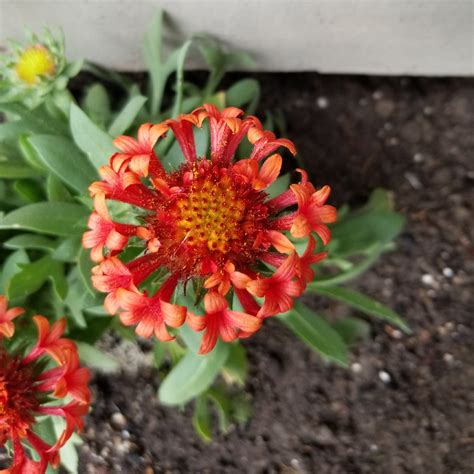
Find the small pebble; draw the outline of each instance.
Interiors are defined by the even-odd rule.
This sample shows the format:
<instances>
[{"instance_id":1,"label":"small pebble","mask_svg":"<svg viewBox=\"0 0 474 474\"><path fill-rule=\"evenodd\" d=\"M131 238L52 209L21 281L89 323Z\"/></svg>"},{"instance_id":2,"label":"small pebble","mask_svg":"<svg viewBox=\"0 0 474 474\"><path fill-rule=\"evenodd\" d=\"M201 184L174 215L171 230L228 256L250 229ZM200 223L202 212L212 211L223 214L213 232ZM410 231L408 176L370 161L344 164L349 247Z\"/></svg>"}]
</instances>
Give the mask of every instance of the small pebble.
<instances>
[{"instance_id":1,"label":"small pebble","mask_svg":"<svg viewBox=\"0 0 474 474\"><path fill-rule=\"evenodd\" d=\"M414 162L417 163L421 163L424 159L424 158L423 154L419 153L415 153L415 155L413 157Z\"/></svg>"},{"instance_id":2,"label":"small pebble","mask_svg":"<svg viewBox=\"0 0 474 474\"><path fill-rule=\"evenodd\" d=\"M453 355L449 353L445 353L443 356L444 361L449 364L451 364L454 360L454 359Z\"/></svg>"},{"instance_id":3,"label":"small pebble","mask_svg":"<svg viewBox=\"0 0 474 474\"><path fill-rule=\"evenodd\" d=\"M325 97L322 96L317 98L317 106L321 109L325 109L328 107L329 103L328 99Z\"/></svg>"},{"instance_id":4,"label":"small pebble","mask_svg":"<svg viewBox=\"0 0 474 474\"><path fill-rule=\"evenodd\" d=\"M298 469L300 468L300 461L298 459L294 458L292 459L291 459L290 463L293 468Z\"/></svg>"},{"instance_id":5,"label":"small pebble","mask_svg":"<svg viewBox=\"0 0 474 474\"><path fill-rule=\"evenodd\" d=\"M433 112L433 108L429 106L425 106L427 107L424 107L423 111L425 115L431 115Z\"/></svg>"},{"instance_id":6,"label":"small pebble","mask_svg":"<svg viewBox=\"0 0 474 474\"><path fill-rule=\"evenodd\" d=\"M382 117L387 118L391 116L395 109L395 105L392 101L385 99L378 101L375 106L375 112Z\"/></svg>"},{"instance_id":7,"label":"small pebble","mask_svg":"<svg viewBox=\"0 0 474 474\"><path fill-rule=\"evenodd\" d=\"M410 172L406 172L404 175L407 180L412 187L416 190L422 189L423 187L422 183L420 181L416 175Z\"/></svg>"},{"instance_id":8,"label":"small pebble","mask_svg":"<svg viewBox=\"0 0 474 474\"><path fill-rule=\"evenodd\" d=\"M371 444L370 447L370 451L375 452L377 452L379 448L378 447L376 444Z\"/></svg>"},{"instance_id":9,"label":"small pebble","mask_svg":"<svg viewBox=\"0 0 474 474\"><path fill-rule=\"evenodd\" d=\"M383 96L383 95L382 91L377 90L375 91L374 91L372 95L373 99L378 100L380 100Z\"/></svg>"},{"instance_id":10,"label":"small pebble","mask_svg":"<svg viewBox=\"0 0 474 474\"><path fill-rule=\"evenodd\" d=\"M389 384L391 381L391 377L389 373L385 371L379 371L378 375L380 380L385 384Z\"/></svg>"},{"instance_id":11,"label":"small pebble","mask_svg":"<svg viewBox=\"0 0 474 474\"><path fill-rule=\"evenodd\" d=\"M399 139L396 137L392 137L388 140L388 144L391 146L395 146L399 144Z\"/></svg>"},{"instance_id":12,"label":"small pebble","mask_svg":"<svg viewBox=\"0 0 474 474\"><path fill-rule=\"evenodd\" d=\"M421 278L422 283L429 286L433 286L435 284L435 280L433 276L430 274L423 274Z\"/></svg>"},{"instance_id":13,"label":"small pebble","mask_svg":"<svg viewBox=\"0 0 474 474\"><path fill-rule=\"evenodd\" d=\"M360 373L362 370L362 366L361 364L356 362L351 365L351 370L355 373Z\"/></svg>"},{"instance_id":14,"label":"small pebble","mask_svg":"<svg viewBox=\"0 0 474 474\"><path fill-rule=\"evenodd\" d=\"M442 271L444 276L447 278L452 278L454 275L454 273L452 269L448 267L445 267Z\"/></svg>"},{"instance_id":15,"label":"small pebble","mask_svg":"<svg viewBox=\"0 0 474 474\"><path fill-rule=\"evenodd\" d=\"M122 429L126 426L127 422L127 421L123 414L119 412L116 412L112 414L111 419L111 423L114 427L118 429Z\"/></svg>"}]
</instances>

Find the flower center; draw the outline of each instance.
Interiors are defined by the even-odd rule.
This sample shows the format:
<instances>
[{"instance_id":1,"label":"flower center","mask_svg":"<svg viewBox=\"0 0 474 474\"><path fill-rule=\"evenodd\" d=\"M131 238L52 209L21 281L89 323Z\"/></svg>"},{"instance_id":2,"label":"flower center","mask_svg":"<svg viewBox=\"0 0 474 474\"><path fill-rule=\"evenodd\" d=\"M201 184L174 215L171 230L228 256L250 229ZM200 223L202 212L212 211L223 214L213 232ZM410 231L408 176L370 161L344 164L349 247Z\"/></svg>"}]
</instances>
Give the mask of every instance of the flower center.
<instances>
[{"instance_id":1,"label":"flower center","mask_svg":"<svg viewBox=\"0 0 474 474\"><path fill-rule=\"evenodd\" d=\"M21 437L26 436L26 432L35 419L33 413L38 409L39 404L34 387L34 379L32 366L22 366L21 361L18 357L11 357L0 348L0 444L11 436L12 431Z\"/></svg>"},{"instance_id":2,"label":"flower center","mask_svg":"<svg viewBox=\"0 0 474 474\"><path fill-rule=\"evenodd\" d=\"M176 205L177 239L186 242L188 246L198 246L205 247L210 251L217 251L225 253L230 250L232 242L242 237L240 232L241 224L244 219L246 205L244 201L238 197L232 186L231 179L227 176L223 176L215 183L208 180L194 182L191 186L188 194L177 201Z\"/></svg>"},{"instance_id":3,"label":"flower center","mask_svg":"<svg viewBox=\"0 0 474 474\"><path fill-rule=\"evenodd\" d=\"M20 79L30 85L32 85L38 82L40 76L49 76L55 73L55 65L53 56L48 49L41 45L34 45L24 50L17 63L15 69L17 74Z\"/></svg>"}]
</instances>

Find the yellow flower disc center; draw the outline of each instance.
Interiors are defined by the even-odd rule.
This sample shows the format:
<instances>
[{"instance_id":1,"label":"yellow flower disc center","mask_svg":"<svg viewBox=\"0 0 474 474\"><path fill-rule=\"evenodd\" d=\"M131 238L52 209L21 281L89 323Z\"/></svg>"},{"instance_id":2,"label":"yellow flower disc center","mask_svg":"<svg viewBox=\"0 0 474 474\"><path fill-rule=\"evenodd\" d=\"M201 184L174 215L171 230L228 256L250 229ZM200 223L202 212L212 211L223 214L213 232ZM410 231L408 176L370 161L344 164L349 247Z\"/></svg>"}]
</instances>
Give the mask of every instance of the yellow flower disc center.
<instances>
[{"instance_id":1,"label":"yellow flower disc center","mask_svg":"<svg viewBox=\"0 0 474 474\"><path fill-rule=\"evenodd\" d=\"M54 59L49 50L42 45L34 45L24 50L15 67L15 71L20 79L30 85L32 85L38 82L40 76L50 76L54 74L55 70L55 66Z\"/></svg>"},{"instance_id":2,"label":"yellow flower disc center","mask_svg":"<svg viewBox=\"0 0 474 474\"><path fill-rule=\"evenodd\" d=\"M216 182L204 181L198 181L192 184L188 193L176 202L178 236L177 238L191 246L204 246L211 251L218 251L225 253L229 250L231 242L242 237L240 231L245 212L245 202L238 198L232 186L230 178L226 176Z\"/></svg>"}]
</instances>

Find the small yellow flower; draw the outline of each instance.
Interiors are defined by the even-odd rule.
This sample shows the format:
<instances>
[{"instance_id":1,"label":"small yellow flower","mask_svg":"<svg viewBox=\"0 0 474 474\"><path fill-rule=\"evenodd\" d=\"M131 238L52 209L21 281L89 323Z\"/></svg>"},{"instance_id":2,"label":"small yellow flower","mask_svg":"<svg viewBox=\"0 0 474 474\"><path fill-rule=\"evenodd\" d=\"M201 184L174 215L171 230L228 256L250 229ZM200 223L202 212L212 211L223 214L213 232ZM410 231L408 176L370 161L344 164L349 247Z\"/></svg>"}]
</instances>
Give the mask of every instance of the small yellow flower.
<instances>
[{"instance_id":1,"label":"small yellow flower","mask_svg":"<svg viewBox=\"0 0 474 474\"><path fill-rule=\"evenodd\" d=\"M49 50L44 46L40 44L36 44L25 49L21 55L15 67L16 74L21 80L30 85L38 83L40 76L53 76L56 68L53 56Z\"/></svg>"}]
</instances>

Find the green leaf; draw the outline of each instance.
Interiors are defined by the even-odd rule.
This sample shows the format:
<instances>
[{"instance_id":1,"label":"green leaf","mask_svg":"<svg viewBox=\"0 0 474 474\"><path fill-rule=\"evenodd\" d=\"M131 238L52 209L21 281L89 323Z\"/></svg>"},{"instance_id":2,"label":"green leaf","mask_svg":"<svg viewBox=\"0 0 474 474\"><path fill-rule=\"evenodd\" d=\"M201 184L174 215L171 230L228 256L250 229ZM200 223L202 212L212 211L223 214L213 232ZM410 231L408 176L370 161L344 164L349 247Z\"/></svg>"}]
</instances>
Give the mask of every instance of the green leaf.
<instances>
[{"instance_id":1,"label":"green leaf","mask_svg":"<svg viewBox=\"0 0 474 474\"><path fill-rule=\"evenodd\" d=\"M361 319L349 317L344 318L336 321L331 325L338 333L347 345L351 345L359 340L363 339L367 339L370 334L370 325L365 321Z\"/></svg>"},{"instance_id":2,"label":"green leaf","mask_svg":"<svg viewBox=\"0 0 474 474\"><path fill-rule=\"evenodd\" d=\"M265 191L269 196L269 200L279 195L285 191L289 189L290 181L290 174L286 174L277 178Z\"/></svg>"},{"instance_id":3,"label":"green leaf","mask_svg":"<svg viewBox=\"0 0 474 474\"><path fill-rule=\"evenodd\" d=\"M190 350L196 354L199 350L200 342L203 335L194 331L187 325L183 325L179 330L179 337ZM189 299L184 297L179 297L176 304L179 304L187 307L191 312L193 307L192 303Z\"/></svg>"},{"instance_id":4,"label":"green leaf","mask_svg":"<svg viewBox=\"0 0 474 474\"><path fill-rule=\"evenodd\" d=\"M167 405L181 405L187 402L203 392L210 386L217 376L225 363L229 353L229 349L228 345L219 341L213 351L205 355L198 355L192 352L188 352L171 371L161 384L158 394L161 402Z\"/></svg>"},{"instance_id":5,"label":"green leaf","mask_svg":"<svg viewBox=\"0 0 474 474\"><path fill-rule=\"evenodd\" d=\"M28 203L33 203L38 202L43 200L45 196L42 188L38 182L30 179L23 179L15 182L13 187L16 192L22 199Z\"/></svg>"},{"instance_id":6,"label":"green leaf","mask_svg":"<svg viewBox=\"0 0 474 474\"><path fill-rule=\"evenodd\" d=\"M313 290L317 293L342 302L368 315L378 317L397 326L409 334L411 331L409 328L399 315L388 307L365 295L355 291L339 287L326 287Z\"/></svg>"},{"instance_id":7,"label":"green leaf","mask_svg":"<svg viewBox=\"0 0 474 474\"><path fill-rule=\"evenodd\" d=\"M47 197L49 201L71 201L72 199L71 193L69 191L62 183L60 179L53 174L49 174L47 180L46 189Z\"/></svg>"},{"instance_id":8,"label":"green leaf","mask_svg":"<svg viewBox=\"0 0 474 474\"><path fill-rule=\"evenodd\" d=\"M156 368L160 368L163 362L166 350L165 345L163 342L157 340L155 343L153 350L153 359L155 363Z\"/></svg>"},{"instance_id":9,"label":"green leaf","mask_svg":"<svg viewBox=\"0 0 474 474\"><path fill-rule=\"evenodd\" d=\"M232 410L231 401L227 394L219 387L214 387L209 389L208 394L209 398L214 404L217 412L219 423L219 428L221 432L226 433L228 430L231 423L231 412Z\"/></svg>"},{"instance_id":10,"label":"green leaf","mask_svg":"<svg viewBox=\"0 0 474 474\"><path fill-rule=\"evenodd\" d=\"M68 237L61 241L52 255L54 259L63 262L76 262L78 258L79 253L81 249L81 235L73 235L75 236Z\"/></svg>"},{"instance_id":11,"label":"green leaf","mask_svg":"<svg viewBox=\"0 0 474 474\"><path fill-rule=\"evenodd\" d=\"M389 212L393 211L394 207L392 193L382 188L376 188L371 194L367 202L361 210L364 211L372 211Z\"/></svg>"},{"instance_id":12,"label":"green leaf","mask_svg":"<svg viewBox=\"0 0 474 474\"><path fill-rule=\"evenodd\" d=\"M11 278L7 285L6 292L9 299L21 298L30 295L38 290L50 279L52 280L56 291L59 297L64 298L67 291L64 278L62 265L54 260L50 256L46 256L32 263L19 264L21 270Z\"/></svg>"},{"instance_id":13,"label":"green leaf","mask_svg":"<svg viewBox=\"0 0 474 474\"><path fill-rule=\"evenodd\" d=\"M50 265L50 273L49 277L52 282L54 291L56 295L60 300L64 300L66 298L68 291L68 287L65 275L64 274L64 266L58 262L53 259L53 264Z\"/></svg>"},{"instance_id":14,"label":"green leaf","mask_svg":"<svg viewBox=\"0 0 474 474\"><path fill-rule=\"evenodd\" d=\"M76 328L70 333L70 337L75 341L79 340L92 344L96 343L101 337L114 323L115 319L107 315L107 317L97 317L92 319L88 318L86 322L87 326ZM121 327L126 328L122 324Z\"/></svg>"},{"instance_id":15,"label":"green leaf","mask_svg":"<svg viewBox=\"0 0 474 474\"><path fill-rule=\"evenodd\" d=\"M247 114L254 114L260 98L260 86L258 81L254 79L242 79L231 86L226 93L226 105L241 108L248 103L246 110Z\"/></svg>"},{"instance_id":16,"label":"green leaf","mask_svg":"<svg viewBox=\"0 0 474 474\"><path fill-rule=\"evenodd\" d=\"M105 373L117 373L120 369L120 365L118 361L114 358L105 353L97 348L89 344L80 341L76 341L80 358L83 362L92 368L101 371Z\"/></svg>"},{"instance_id":17,"label":"green leaf","mask_svg":"<svg viewBox=\"0 0 474 474\"><path fill-rule=\"evenodd\" d=\"M38 171L25 164L19 163L15 161L8 161L4 156L0 156L0 178L7 179L13 179L33 177L38 176Z\"/></svg>"},{"instance_id":18,"label":"green leaf","mask_svg":"<svg viewBox=\"0 0 474 474\"><path fill-rule=\"evenodd\" d=\"M66 443L60 450L60 455L61 465L66 469L68 473L73 474L79 474L79 458L77 450L76 445L82 445L82 439L74 433L71 437ZM61 431L57 436L60 436Z\"/></svg>"},{"instance_id":19,"label":"green leaf","mask_svg":"<svg viewBox=\"0 0 474 474\"><path fill-rule=\"evenodd\" d=\"M143 106L148 99L144 96L140 95L136 95L138 96L131 97L120 112L118 114L110 126L108 130L109 134L114 137L122 134L130 128Z\"/></svg>"},{"instance_id":20,"label":"green leaf","mask_svg":"<svg viewBox=\"0 0 474 474\"><path fill-rule=\"evenodd\" d=\"M54 250L56 246L55 242L41 235L29 234L20 234L11 238L4 242L3 247L11 249L30 249L50 251Z\"/></svg>"},{"instance_id":21,"label":"green leaf","mask_svg":"<svg viewBox=\"0 0 474 474\"><path fill-rule=\"evenodd\" d=\"M150 76L150 83L151 95L150 110L152 115L156 115L159 111L164 89L164 83L162 75L161 50L162 44L163 10L159 10L155 15L149 28L146 33L143 48L143 57Z\"/></svg>"},{"instance_id":22,"label":"green leaf","mask_svg":"<svg viewBox=\"0 0 474 474\"><path fill-rule=\"evenodd\" d=\"M199 48L204 59L211 70L204 92L204 99L207 100L214 92L227 70L233 66L244 66L251 67L255 65L254 61L252 59L247 53L240 51L233 51L229 53L224 52L216 41L211 38L203 35L200 39Z\"/></svg>"},{"instance_id":23,"label":"green leaf","mask_svg":"<svg viewBox=\"0 0 474 474\"><path fill-rule=\"evenodd\" d=\"M182 47L172 54L169 57L165 65L167 75L170 75L174 71L176 71L175 94L175 101L173 109L173 117L177 116L182 112L183 100L184 72L184 63L188 52L192 42L189 40L184 43Z\"/></svg>"},{"instance_id":24,"label":"green leaf","mask_svg":"<svg viewBox=\"0 0 474 474\"><path fill-rule=\"evenodd\" d=\"M0 229L16 229L29 230L45 234L63 236L76 235L82 233L86 228L86 219L89 213L85 207L77 204L54 202L43 202L28 205L17 209L6 215L0 221Z\"/></svg>"},{"instance_id":25,"label":"green leaf","mask_svg":"<svg viewBox=\"0 0 474 474\"><path fill-rule=\"evenodd\" d=\"M175 83L176 94L175 103L173 109L173 116L177 115L181 110L183 97L183 74L184 62L192 41L188 41L179 48L173 51L163 63L162 56L162 40L163 18L163 11L158 11L152 21L152 23L145 36L143 53L145 62L150 76L150 112L152 117L156 116L161 108L164 90L168 78L172 73L176 71L176 85Z\"/></svg>"},{"instance_id":26,"label":"green leaf","mask_svg":"<svg viewBox=\"0 0 474 474\"><path fill-rule=\"evenodd\" d=\"M96 291L92 285L91 276L91 271L94 264L90 258L90 252L82 248L79 253L78 268L80 277L85 287L92 296L96 296Z\"/></svg>"},{"instance_id":27,"label":"green leaf","mask_svg":"<svg viewBox=\"0 0 474 474\"><path fill-rule=\"evenodd\" d=\"M67 135L67 128L63 122L52 118L46 111L43 106L38 107L32 111L24 106L17 103L4 103L0 102L0 110L20 117L26 131L33 133L49 133L63 135Z\"/></svg>"},{"instance_id":28,"label":"green leaf","mask_svg":"<svg viewBox=\"0 0 474 474\"><path fill-rule=\"evenodd\" d=\"M100 83L95 83L87 88L83 102L83 108L85 112L95 123L101 127L105 127L108 122L109 122L111 114L109 97L106 88Z\"/></svg>"},{"instance_id":29,"label":"green leaf","mask_svg":"<svg viewBox=\"0 0 474 474\"><path fill-rule=\"evenodd\" d=\"M69 289L65 300L65 304L69 310L71 317L79 328L86 328L88 324L84 316L83 310L88 306L88 301L91 297L89 293L87 292L83 283L78 275L77 267L72 270L68 276L68 281ZM74 339L85 340L80 337L79 338L75 337ZM86 342L90 342L88 339Z\"/></svg>"},{"instance_id":30,"label":"green leaf","mask_svg":"<svg viewBox=\"0 0 474 474\"><path fill-rule=\"evenodd\" d=\"M400 214L375 211L374 212L358 214L351 214L346 218L332 225L331 228L333 239L329 245L329 252L333 255L339 257L346 257L370 251L373 246L382 243L387 244L392 240L402 231L404 223L404 219Z\"/></svg>"},{"instance_id":31,"label":"green leaf","mask_svg":"<svg viewBox=\"0 0 474 474\"><path fill-rule=\"evenodd\" d=\"M17 147L18 138L20 135L28 132L28 128L25 123L21 120L14 120L16 121L11 121L0 123L0 153L5 155L9 157L18 155L18 145Z\"/></svg>"},{"instance_id":32,"label":"green leaf","mask_svg":"<svg viewBox=\"0 0 474 474\"><path fill-rule=\"evenodd\" d=\"M373 248L370 254L364 259L356 264L350 264L350 267L346 270L333 276L323 277L316 276L314 280L308 284L308 288L315 289L330 287L348 282L359 276L372 266L380 256L383 251L383 245L380 245Z\"/></svg>"},{"instance_id":33,"label":"green leaf","mask_svg":"<svg viewBox=\"0 0 474 474\"><path fill-rule=\"evenodd\" d=\"M230 345L229 355L225 364L222 370L224 378L231 383L235 383L240 386L244 387L248 371L248 365L245 348L241 344L235 343Z\"/></svg>"},{"instance_id":34,"label":"green leaf","mask_svg":"<svg viewBox=\"0 0 474 474\"><path fill-rule=\"evenodd\" d=\"M86 193L90 184L98 178L98 174L87 158L77 149L73 142L63 137L44 135L36 135L29 138L29 141L38 154L40 159L46 167L66 184L70 186L82 194Z\"/></svg>"},{"instance_id":35,"label":"green leaf","mask_svg":"<svg viewBox=\"0 0 474 474\"><path fill-rule=\"evenodd\" d=\"M192 420L193 426L195 430L198 435L204 442L209 443L212 439L212 424L211 415L209 409L207 397L204 395L197 397L196 401Z\"/></svg>"},{"instance_id":36,"label":"green leaf","mask_svg":"<svg viewBox=\"0 0 474 474\"><path fill-rule=\"evenodd\" d=\"M112 137L101 129L75 104L71 104L70 119L70 124L71 130L74 140L77 145L89 158L93 165L97 168L108 163L109 157L117 151L112 142Z\"/></svg>"},{"instance_id":37,"label":"green leaf","mask_svg":"<svg viewBox=\"0 0 474 474\"><path fill-rule=\"evenodd\" d=\"M57 439L53 424L53 416L47 416L39 421L39 422L34 424L33 431L43 439L47 443L53 445Z\"/></svg>"},{"instance_id":38,"label":"green leaf","mask_svg":"<svg viewBox=\"0 0 474 474\"><path fill-rule=\"evenodd\" d=\"M30 135L24 135L19 136L18 141L18 146L25 161L36 171L36 175L43 175L47 172L47 168L40 159L37 153L29 141Z\"/></svg>"},{"instance_id":39,"label":"green leaf","mask_svg":"<svg viewBox=\"0 0 474 474\"><path fill-rule=\"evenodd\" d=\"M21 249L9 255L3 263L0 285L0 293L4 295L7 291L7 288L13 276L21 271L20 264L24 264L29 263L29 259L28 255L25 251Z\"/></svg>"},{"instance_id":40,"label":"green leaf","mask_svg":"<svg viewBox=\"0 0 474 474\"><path fill-rule=\"evenodd\" d=\"M345 367L347 366L347 348L340 336L328 323L325 319L319 316L300 302L296 302L294 308L279 318L302 340L315 351L332 361Z\"/></svg>"}]
</instances>

